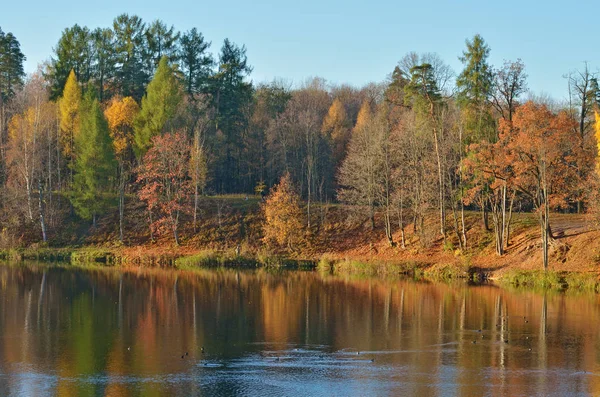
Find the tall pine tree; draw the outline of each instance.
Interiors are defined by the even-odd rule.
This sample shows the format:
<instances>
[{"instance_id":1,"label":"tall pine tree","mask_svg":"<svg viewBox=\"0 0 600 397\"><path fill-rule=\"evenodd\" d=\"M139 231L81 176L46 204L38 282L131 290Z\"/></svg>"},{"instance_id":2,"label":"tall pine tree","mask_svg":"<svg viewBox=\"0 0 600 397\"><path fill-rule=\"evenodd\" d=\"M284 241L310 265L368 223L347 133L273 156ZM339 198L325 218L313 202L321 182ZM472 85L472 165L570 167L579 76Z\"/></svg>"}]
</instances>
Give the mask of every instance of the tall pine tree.
<instances>
[{"instance_id":1,"label":"tall pine tree","mask_svg":"<svg viewBox=\"0 0 600 397\"><path fill-rule=\"evenodd\" d=\"M16 90L23 85L23 79L25 75L23 67L23 63L26 58L20 50L20 44L14 35L10 32L5 34L0 27L0 99L6 101L14 95Z\"/></svg>"},{"instance_id":2,"label":"tall pine tree","mask_svg":"<svg viewBox=\"0 0 600 397\"><path fill-rule=\"evenodd\" d=\"M151 146L152 138L162 133L171 127L179 105L182 99L182 91L174 70L168 63L167 57L162 57L154 77L147 87L147 93L142 100L141 110L134 122L134 131L135 153L140 160Z\"/></svg>"},{"instance_id":3,"label":"tall pine tree","mask_svg":"<svg viewBox=\"0 0 600 397\"><path fill-rule=\"evenodd\" d=\"M117 90L120 95L124 97L130 96L138 101L142 98L148 79L148 75L144 66L145 61L144 56L146 52L144 48L144 43L145 25L141 18L134 15L123 14L114 19L113 25L113 29L115 37L115 70Z\"/></svg>"},{"instance_id":4,"label":"tall pine tree","mask_svg":"<svg viewBox=\"0 0 600 397\"><path fill-rule=\"evenodd\" d=\"M193 97L200 93L206 92L208 83L211 73L211 69L214 64L213 58L207 51L211 44L204 39L202 33L198 32L196 28L195 28L183 34L180 39L180 59L181 69L184 75L185 88L188 94Z\"/></svg>"},{"instance_id":5,"label":"tall pine tree","mask_svg":"<svg viewBox=\"0 0 600 397\"><path fill-rule=\"evenodd\" d=\"M55 99L60 97L70 72L73 71L79 83L85 86L90 79L92 74L93 51L92 39L92 35L88 28L76 24L72 27L64 30L54 51L54 57L52 57L46 76L51 85L51 98Z\"/></svg>"},{"instance_id":6,"label":"tall pine tree","mask_svg":"<svg viewBox=\"0 0 600 397\"><path fill-rule=\"evenodd\" d=\"M212 77L212 92L213 106L215 110L215 130L222 144L216 162L217 175L215 179L220 182L216 190L230 192L239 190L241 171L242 155L244 151L244 134L247 129L249 120L247 109L252 99L252 85L244 80L251 73L252 68L248 65L245 46L240 47L225 38L219 57L219 65L217 73Z\"/></svg>"},{"instance_id":7,"label":"tall pine tree","mask_svg":"<svg viewBox=\"0 0 600 397\"><path fill-rule=\"evenodd\" d=\"M71 198L71 202L77 214L84 219L92 219L95 227L96 216L105 211L112 201L109 191L117 169L117 164L107 122L98 101L88 91L82 103L80 115L80 132L76 135L75 146L76 158L74 166L75 173Z\"/></svg>"}]
</instances>

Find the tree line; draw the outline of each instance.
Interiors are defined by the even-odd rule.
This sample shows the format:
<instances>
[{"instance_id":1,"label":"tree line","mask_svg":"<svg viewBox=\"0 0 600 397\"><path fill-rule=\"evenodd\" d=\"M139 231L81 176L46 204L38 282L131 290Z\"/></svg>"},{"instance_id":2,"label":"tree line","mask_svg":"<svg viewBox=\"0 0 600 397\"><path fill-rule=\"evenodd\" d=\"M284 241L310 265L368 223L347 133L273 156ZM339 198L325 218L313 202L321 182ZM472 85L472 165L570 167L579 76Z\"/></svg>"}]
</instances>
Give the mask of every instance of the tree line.
<instances>
[{"instance_id":1,"label":"tree line","mask_svg":"<svg viewBox=\"0 0 600 397\"><path fill-rule=\"evenodd\" d=\"M119 239L124 240L123 222L126 201L132 194L145 203L151 237L169 232L178 243L181 219L189 217L196 231L201 196L216 193L264 193L282 179L278 197L296 190L298 197L283 202L302 203L302 229L313 235L320 233L323 203L340 202L368 209L371 227L376 228L376 213L382 214L384 234L390 245L406 246L405 233L413 232L424 246L439 238L466 251L469 247L464 208L481 210L484 226L493 232L499 256L509 244L512 211L517 206L537 212L547 265L547 248L553 237L549 217L550 210L582 212L594 207L597 147L593 115L600 102L597 74L588 67L567 74L568 102L561 103L528 94L525 66L521 60L507 61L496 68L489 63L490 48L479 34L468 40L460 59L464 67L457 76L437 54L411 52L401 59L386 81L358 88L348 85L331 86L318 77L294 88L284 82L253 84L245 48L226 39L216 57L208 52L211 45L196 28L181 33L159 20L147 24L140 17L124 14L116 17L111 27L92 30L76 25L64 30L49 61L28 77L23 71L24 56L14 35L0 32L0 101L1 182L4 234L23 237L28 230L45 242L71 213L93 222L111 208L119 208ZM435 213L438 220L435 233L427 229L425 219Z\"/></svg>"}]
</instances>

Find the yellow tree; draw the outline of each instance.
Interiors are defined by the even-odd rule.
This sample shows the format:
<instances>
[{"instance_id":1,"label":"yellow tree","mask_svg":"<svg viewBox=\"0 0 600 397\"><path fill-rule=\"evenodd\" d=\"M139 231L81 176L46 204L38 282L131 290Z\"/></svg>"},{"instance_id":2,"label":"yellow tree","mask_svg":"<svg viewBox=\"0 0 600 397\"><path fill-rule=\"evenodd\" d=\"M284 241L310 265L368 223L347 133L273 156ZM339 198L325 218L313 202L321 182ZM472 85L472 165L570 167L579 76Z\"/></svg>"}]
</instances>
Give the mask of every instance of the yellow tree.
<instances>
[{"instance_id":1,"label":"yellow tree","mask_svg":"<svg viewBox=\"0 0 600 397\"><path fill-rule=\"evenodd\" d=\"M598 152L597 154L596 167L596 171L599 176L600 176L600 115L596 110L595 115L595 135L597 143Z\"/></svg>"},{"instance_id":2,"label":"yellow tree","mask_svg":"<svg viewBox=\"0 0 600 397\"><path fill-rule=\"evenodd\" d=\"M333 164L336 170L338 168L345 155L347 145L350 138L350 130L346 112L342 102L336 98L332 104L323 122L322 129L322 133L331 140L334 164Z\"/></svg>"},{"instance_id":3,"label":"yellow tree","mask_svg":"<svg viewBox=\"0 0 600 397\"><path fill-rule=\"evenodd\" d=\"M372 112L370 104L366 101L364 101L361 106L358 113L356 123L353 131L357 131L363 128L371 121L372 117Z\"/></svg>"},{"instance_id":4,"label":"yellow tree","mask_svg":"<svg viewBox=\"0 0 600 397\"><path fill-rule=\"evenodd\" d=\"M264 241L268 244L274 243L279 246L286 247L292 252L303 239L304 214L301 208L300 199L295 190L289 173L286 173L268 196L263 208L265 218L265 222L263 227Z\"/></svg>"},{"instance_id":5,"label":"yellow tree","mask_svg":"<svg viewBox=\"0 0 600 397\"><path fill-rule=\"evenodd\" d=\"M8 187L14 190L16 196L17 210L21 210L21 205L26 206L25 214L31 223L38 217L43 241L47 241L47 232L46 219L51 201L46 199L45 192L51 191L51 185L53 169L52 162L52 148L56 131L56 108L54 103L45 100L37 101L24 111L13 116L9 124L8 133L8 141L6 147L6 161L8 177ZM33 201L37 199L37 205Z\"/></svg>"},{"instance_id":6,"label":"yellow tree","mask_svg":"<svg viewBox=\"0 0 600 397\"><path fill-rule=\"evenodd\" d=\"M118 163L119 173L119 236L121 242L123 242L123 224L125 200L125 192L127 183L133 163L134 158L133 153L133 123L140 110L139 106L132 97L119 98L115 97L111 101L104 113L108 123L109 129Z\"/></svg>"},{"instance_id":7,"label":"yellow tree","mask_svg":"<svg viewBox=\"0 0 600 397\"><path fill-rule=\"evenodd\" d=\"M67 160L67 164L71 170L71 181L73 174L72 168L74 157L74 149L75 135L79 130L80 121L79 118L79 113L81 102L81 91L73 70L71 70L64 87L63 94L59 101L60 125L60 143L64 155Z\"/></svg>"}]
</instances>

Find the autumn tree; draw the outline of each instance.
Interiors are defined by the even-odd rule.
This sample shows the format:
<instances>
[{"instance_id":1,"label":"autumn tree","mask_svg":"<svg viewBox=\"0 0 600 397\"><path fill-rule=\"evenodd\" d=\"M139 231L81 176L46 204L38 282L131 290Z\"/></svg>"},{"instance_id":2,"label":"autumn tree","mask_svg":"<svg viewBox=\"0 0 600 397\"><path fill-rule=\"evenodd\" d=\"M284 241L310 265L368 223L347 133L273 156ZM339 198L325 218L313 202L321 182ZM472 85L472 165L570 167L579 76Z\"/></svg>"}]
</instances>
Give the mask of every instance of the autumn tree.
<instances>
[{"instance_id":1,"label":"autumn tree","mask_svg":"<svg viewBox=\"0 0 600 397\"><path fill-rule=\"evenodd\" d=\"M333 176L331 162L331 150L329 142L321 131L323 120L331 104L329 96L323 87L324 83L319 79L313 79L301 89L294 92L285 109L270 126L268 133L268 144L273 156L273 165L279 169L279 175L289 172L293 181L299 188L301 197L306 200L306 214L307 228L311 227L313 204L316 200L326 201L331 195Z\"/></svg>"},{"instance_id":2,"label":"autumn tree","mask_svg":"<svg viewBox=\"0 0 600 397\"><path fill-rule=\"evenodd\" d=\"M338 172L338 182L340 186L338 193L338 199L343 202L367 207L372 230L376 227L374 218L378 185L377 176L380 158L378 152L380 145L380 134L375 134L373 130L378 127L373 122L373 115L369 105L366 101L362 106L348 146L347 155Z\"/></svg>"},{"instance_id":3,"label":"autumn tree","mask_svg":"<svg viewBox=\"0 0 600 397\"><path fill-rule=\"evenodd\" d=\"M23 91L18 94L23 110L14 115L10 121L7 148L8 188L15 201L10 210L24 215L27 220L32 223L36 222L39 226L38 232L44 242L48 241L48 230L51 219L56 207L53 198L53 188L56 188L56 169L57 160L55 156L57 120L57 111L55 103L48 101L47 87L40 74L35 74L29 79Z\"/></svg>"},{"instance_id":4,"label":"autumn tree","mask_svg":"<svg viewBox=\"0 0 600 397\"><path fill-rule=\"evenodd\" d=\"M134 133L135 151L138 158L142 158L147 151L151 146L152 138L172 128L172 123L182 98L180 85L175 75L174 69L169 65L166 57L163 57L160 62L155 75L153 79L148 86L147 93L142 100L141 110L136 117L134 121Z\"/></svg>"},{"instance_id":5,"label":"autumn tree","mask_svg":"<svg viewBox=\"0 0 600 397\"><path fill-rule=\"evenodd\" d=\"M179 226L181 215L189 212L190 206L189 198L192 190L189 175L190 145L185 135L178 132L162 135L153 136L150 148L144 157L138 173L137 181L141 186L137 196L146 204L149 215L151 236L168 233L172 233L176 245L180 243Z\"/></svg>"},{"instance_id":6,"label":"autumn tree","mask_svg":"<svg viewBox=\"0 0 600 397\"><path fill-rule=\"evenodd\" d=\"M208 152L207 135L212 113L207 99L199 96L194 97L188 96L186 99L188 114L191 119L187 124L191 127L191 131L192 141L190 155L190 167L189 171L194 193L193 216L193 224L194 232L197 232L197 222L199 214L199 207L200 195L204 191L208 177L208 165L209 159Z\"/></svg>"},{"instance_id":7,"label":"autumn tree","mask_svg":"<svg viewBox=\"0 0 600 397\"><path fill-rule=\"evenodd\" d=\"M497 139L497 128L491 110L490 100L493 87L493 71L488 62L490 51L489 47L481 35L477 34L470 40L466 40L466 49L459 59L465 67L456 79L457 95L457 101L462 113L461 118L465 144L477 143L483 140L494 143ZM484 187L479 191L483 194L478 199L482 211L484 227L489 231L488 212L485 194L488 190Z\"/></svg>"},{"instance_id":8,"label":"autumn tree","mask_svg":"<svg viewBox=\"0 0 600 397\"><path fill-rule=\"evenodd\" d=\"M596 111L595 112L595 135L597 143L596 164L596 171L600 176L600 115L598 110Z\"/></svg>"},{"instance_id":9,"label":"autumn tree","mask_svg":"<svg viewBox=\"0 0 600 397\"><path fill-rule=\"evenodd\" d=\"M514 173L513 180L514 187L521 193L530 199L535 208L541 230L543 261L544 269L548 268L548 249L552 234L550 220L550 208L565 206L568 193L574 188L571 184L574 179L573 156L572 133L575 123L571 117L564 111L555 114L545 105L528 102L516 110L513 120L512 125L502 120L500 126L501 139L508 139L506 149L508 157L507 161L511 164ZM505 135L510 135L509 140Z\"/></svg>"},{"instance_id":10,"label":"autumn tree","mask_svg":"<svg viewBox=\"0 0 600 397\"><path fill-rule=\"evenodd\" d=\"M331 142L332 147L333 165L334 169L338 168L345 155L347 145L350 138L350 128L346 112L342 103L339 99L333 100L333 102L326 115L321 128L322 132Z\"/></svg>"},{"instance_id":11,"label":"autumn tree","mask_svg":"<svg viewBox=\"0 0 600 397\"><path fill-rule=\"evenodd\" d=\"M75 146L76 136L80 130L80 117L81 95L81 90L77 81L74 71L71 71L65 85L62 96L59 100L60 122L60 131L61 129L60 140L63 154L67 161L67 165L70 170L71 182L73 178L73 169L75 154Z\"/></svg>"},{"instance_id":12,"label":"autumn tree","mask_svg":"<svg viewBox=\"0 0 600 397\"><path fill-rule=\"evenodd\" d=\"M463 198L465 203L469 204L479 202L481 206L491 211L494 224L493 228L497 255L502 255L509 242L513 203L517 192L512 185L513 168L507 152L512 135L505 133L496 138L484 137L478 142L470 144L467 149L467 156L463 162L468 188ZM527 89L525 72L523 63L518 59L516 62L505 62L502 68L494 73L491 95L491 102L504 124L504 130L510 130L514 114L518 106L518 99Z\"/></svg>"},{"instance_id":13,"label":"autumn tree","mask_svg":"<svg viewBox=\"0 0 600 397\"><path fill-rule=\"evenodd\" d=\"M445 180L444 176L445 170L442 151L442 125L440 122L444 109L441 93L437 85L434 72L434 67L430 64L415 65L411 70L411 76L410 81L405 88L405 103L412 108L416 115L416 121L420 124L418 128L430 130L432 133L437 165L438 187L438 205L439 211L440 233L445 241L446 235L446 225Z\"/></svg>"},{"instance_id":14,"label":"autumn tree","mask_svg":"<svg viewBox=\"0 0 600 397\"><path fill-rule=\"evenodd\" d=\"M119 240L123 243L123 225L125 205L125 194L127 186L134 163L133 148L133 129L134 121L139 111L139 107L132 97L119 98L115 97L110 102L104 113L107 120L110 133L118 165L119 216Z\"/></svg>"},{"instance_id":15,"label":"autumn tree","mask_svg":"<svg viewBox=\"0 0 600 397\"><path fill-rule=\"evenodd\" d=\"M260 182L271 185L276 183L282 174L277 168L278 161L274 158L279 148L275 145L270 147L270 137L270 133L274 131L276 119L286 110L286 106L291 97L291 93L288 87L280 82L275 81L268 84L259 85L254 93L252 114L250 122L247 146L248 153L246 167L248 170L248 178L250 182L255 184Z\"/></svg>"},{"instance_id":16,"label":"autumn tree","mask_svg":"<svg viewBox=\"0 0 600 397\"><path fill-rule=\"evenodd\" d=\"M464 159L463 164L466 182L469 188L463 198L465 204L471 204L481 197L485 200L484 205L490 208L493 220L496 253L501 256L508 244L510 217L507 217L507 195L512 186L513 170L507 146L512 138L512 134L506 133L498 141L491 143L486 140L476 144L471 144L468 149L469 155ZM509 120L504 120L507 126L503 128L508 129ZM512 210L512 200L508 210ZM481 192L484 188L487 192Z\"/></svg>"},{"instance_id":17,"label":"autumn tree","mask_svg":"<svg viewBox=\"0 0 600 397\"><path fill-rule=\"evenodd\" d=\"M286 173L280 180L279 184L273 187L263 207L265 222L263 226L264 241L269 244L275 244L281 247L285 247L292 252L302 243L305 223L303 220L304 215L301 206L301 202L299 197L295 190L289 173Z\"/></svg>"},{"instance_id":18,"label":"autumn tree","mask_svg":"<svg viewBox=\"0 0 600 397\"><path fill-rule=\"evenodd\" d=\"M574 129L573 140L576 141L579 153L575 160L575 165L577 169L578 186L571 192L572 198L576 203L578 214L583 210L583 200L587 186L590 173L593 172L593 159L595 155L593 123L594 125L593 109L596 99L598 87L597 86L597 73L593 73L585 62L583 70L579 70L572 72L568 75L569 103L569 110L571 115L577 122L576 128Z\"/></svg>"},{"instance_id":19,"label":"autumn tree","mask_svg":"<svg viewBox=\"0 0 600 397\"><path fill-rule=\"evenodd\" d=\"M518 98L527 91L527 76L524 63L519 59L515 62L505 61L502 67L498 70L494 71L493 76L493 82L491 94L492 104L500 116L511 123L512 117L518 105Z\"/></svg>"},{"instance_id":20,"label":"autumn tree","mask_svg":"<svg viewBox=\"0 0 600 397\"><path fill-rule=\"evenodd\" d=\"M112 201L110 192L111 184L116 174L117 166L113 144L111 139L108 125L98 101L91 92L87 92L81 105L80 118L80 130L75 139L75 161L73 166L75 173L71 195L71 202L77 214L84 219L92 219L94 227L97 216L106 210Z\"/></svg>"}]
</instances>

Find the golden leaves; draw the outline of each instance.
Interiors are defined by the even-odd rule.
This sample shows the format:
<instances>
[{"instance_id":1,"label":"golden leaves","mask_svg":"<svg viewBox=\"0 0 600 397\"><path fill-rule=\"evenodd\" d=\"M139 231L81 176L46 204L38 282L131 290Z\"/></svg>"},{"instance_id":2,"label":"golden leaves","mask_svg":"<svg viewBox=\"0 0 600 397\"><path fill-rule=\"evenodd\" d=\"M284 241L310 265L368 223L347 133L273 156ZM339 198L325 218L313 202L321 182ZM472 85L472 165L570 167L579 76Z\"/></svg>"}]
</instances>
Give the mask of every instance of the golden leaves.
<instances>
[{"instance_id":1,"label":"golden leaves","mask_svg":"<svg viewBox=\"0 0 600 397\"><path fill-rule=\"evenodd\" d=\"M133 137L133 122L140 110L139 106L132 97L127 97L123 98L113 98L104 113L108 123L111 137L117 157L121 157L128 149L132 147Z\"/></svg>"}]
</instances>

